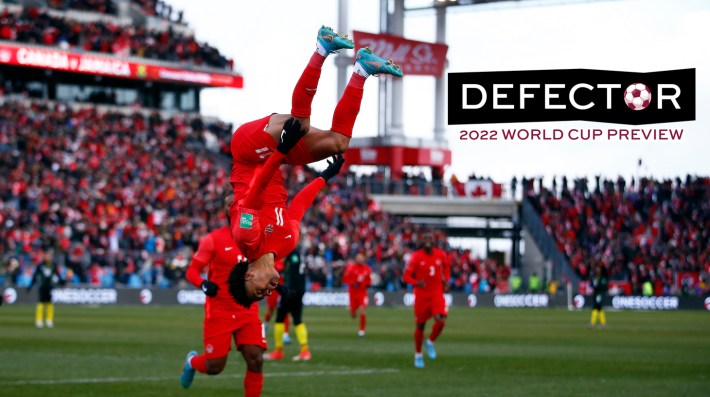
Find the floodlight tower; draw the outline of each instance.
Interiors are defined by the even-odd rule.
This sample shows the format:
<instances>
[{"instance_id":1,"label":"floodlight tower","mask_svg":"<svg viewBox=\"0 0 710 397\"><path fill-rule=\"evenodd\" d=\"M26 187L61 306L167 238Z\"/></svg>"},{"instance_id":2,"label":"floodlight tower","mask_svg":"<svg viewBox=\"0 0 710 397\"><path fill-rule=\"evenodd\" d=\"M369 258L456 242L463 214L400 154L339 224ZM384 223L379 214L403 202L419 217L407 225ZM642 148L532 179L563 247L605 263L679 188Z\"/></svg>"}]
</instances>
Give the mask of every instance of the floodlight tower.
<instances>
[{"instance_id":1,"label":"floodlight tower","mask_svg":"<svg viewBox=\"0 0 710 397\"><path fill-rule=\"evenodd\" d=\"M435 99L436 103L434 108L435 114L434 139L413 138L406 136L403 121L403 79L386 77L380 78L379 87L378 130L375 137L363 138L353 138L350 143L350 149L346 156L351 164L388 166L390 179L398 180L403 176L402 167L406 165L431 167L433 179L443 179L444 167L451 164L451 154L445 136L445 118L444 114L445 92L443 69L436 78ZM380 34L404 39L405 0L380 0ZM346 55L338 55L335 62L338 69L338 94L342 95L346 82L346 70L352 61ZM445 25L446 19L445 6L437 6L437 43L445 43ZM348 0L339 0L339 28L340 32L347 31ZM408 72L405 67L405 79Z\"/></svg>"}]
</instances>

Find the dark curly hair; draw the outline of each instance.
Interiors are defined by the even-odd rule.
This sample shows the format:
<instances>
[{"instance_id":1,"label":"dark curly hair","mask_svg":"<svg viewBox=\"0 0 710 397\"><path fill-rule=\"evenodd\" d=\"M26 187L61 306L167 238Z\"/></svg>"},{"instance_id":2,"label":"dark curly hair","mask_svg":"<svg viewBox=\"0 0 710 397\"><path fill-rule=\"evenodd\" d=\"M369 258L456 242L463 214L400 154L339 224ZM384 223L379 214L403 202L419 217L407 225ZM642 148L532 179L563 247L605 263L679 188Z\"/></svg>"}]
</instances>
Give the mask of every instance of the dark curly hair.
<instances>
[{"instance_id":1,"label":"dark curly hair","mask_svg":"<svg viewBox=\"0 0 710 397\"><path fill-rule=\"evenodd\" d=\"M229 275L228 280L229 292L236 303L248 309L255 300L252 299L247 296L244 277L248 269L248 261L239 261L232 269Z\"/></svg>"}]
</instances>

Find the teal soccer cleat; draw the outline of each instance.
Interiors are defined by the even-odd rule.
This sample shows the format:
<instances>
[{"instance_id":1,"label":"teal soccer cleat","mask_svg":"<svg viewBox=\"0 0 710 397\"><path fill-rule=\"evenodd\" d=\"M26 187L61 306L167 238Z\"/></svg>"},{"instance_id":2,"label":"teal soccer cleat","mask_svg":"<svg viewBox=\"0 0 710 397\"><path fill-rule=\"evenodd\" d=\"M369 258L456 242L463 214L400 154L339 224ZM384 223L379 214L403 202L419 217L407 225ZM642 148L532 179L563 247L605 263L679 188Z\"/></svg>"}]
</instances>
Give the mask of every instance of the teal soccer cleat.
<instances>
[{"instance_id":1,"label":"teal soccer cleat","mask_svg":"<svg viewBox=\"0 0 710 397\"><path fill-rule=\"evenodd\" d=\"M194 356L198 354L196 351L190 351L187 356L182 372L180 376L180 381L181 385L184 389L188 389L191 385L193 381L195 373L195 369L190 365L190 359Z\"/></svg>"},{"instance_id":2,"label":"teal soccer cleat","mask_svg":"<svg viewBox=\"0 0 710 397\"><path fill-rule=\"evenodd\" d=\"M371 50L366 47L358 50L356 57L356 70L359 68L365 71L369 75L373 75L388 74L397 77L402 77L403 73L401 68L395 64L393 60L387 60L377 55Z\"/></svg>"},{"instance_id":3,"label":"teal soccer cleat","mask_svg":"<svg viewBox=\"0 0 710 397\"><path fill-rule=\"evenodd\" d=\"M435 348L434 343L428 340L426 340L425 345L427 352L429 358L433 360L436 359L437 355Z\"/></svg>"},{"instance_id":4,"label":"teal soccer cleat","mask_svg":"<svg viewBox=\"0 0 710 397\"><path fill-rule=\"evenodd\" d=\"M414 364L415 368L424 368L425 364L424 363L423 357L419 356L415 356Z\"/></svg>"},{"instance_id":5,"label":"teal soccer cleat","mask_svg":"<svg viewBox=\"0 0 710 397\"><path fill-rule=\"evenodd\" d=\"M354 45L353 41L346 36L343 36L335 32L329 27L324 26L319 29L318 34L317 40L326 52L331 53L336 53L342 49L353 49Z\"/></svg>"}]
</instances>

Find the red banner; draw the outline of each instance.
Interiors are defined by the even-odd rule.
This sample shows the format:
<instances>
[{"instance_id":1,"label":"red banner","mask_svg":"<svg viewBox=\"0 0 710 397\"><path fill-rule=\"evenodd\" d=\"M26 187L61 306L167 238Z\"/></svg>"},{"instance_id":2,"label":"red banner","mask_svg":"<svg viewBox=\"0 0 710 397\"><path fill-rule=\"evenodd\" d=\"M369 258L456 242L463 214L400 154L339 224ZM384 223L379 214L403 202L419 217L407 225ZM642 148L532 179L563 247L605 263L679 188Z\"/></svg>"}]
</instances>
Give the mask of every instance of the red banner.
<instances>
[{"instance_id":1,"label":"red banner","mask_svg":"<svg viewBox=\"0 0 710 397\"><path fill-rule=\"evenodd\" d=\"M406 39L402 37L385 34L376 34L354 31L353 34L356 48L367 47L371 49L378 55L386 59L393 59L397 65L401 66L406 75L421 75L442 76L444 71L448 46L444 44L415 41Z\"/></svg>"},{"instance_id":2,"label":"red banner","mask_svg":"<svg viewBox=\"0 0 710 397\"><path fill-rule=\"evenodd\" d=\"M45 48L20 46L2 43L0 47L0 64L4 64L64 71L69 72L142 80L180 82L190 84L206 86L239 88L243 87L243 76L232 74L221 74L172 68L154 65L127 61L117 57L83 54Z\"/></svg>"},{"instance_id":3,"label":"red banner","mask_svg":"<svg viewBox=\"0 0 710 397\"><path fill-rule=\"evenodd\" d=\"M401 151L402 165L439 166L451 165L451 151L447 149L414 148L397 146L383 146L379 147L367 147L349 148L345 156L349 165L389 165L393 156L395 151Z\"/></svg>"}]
</instances>

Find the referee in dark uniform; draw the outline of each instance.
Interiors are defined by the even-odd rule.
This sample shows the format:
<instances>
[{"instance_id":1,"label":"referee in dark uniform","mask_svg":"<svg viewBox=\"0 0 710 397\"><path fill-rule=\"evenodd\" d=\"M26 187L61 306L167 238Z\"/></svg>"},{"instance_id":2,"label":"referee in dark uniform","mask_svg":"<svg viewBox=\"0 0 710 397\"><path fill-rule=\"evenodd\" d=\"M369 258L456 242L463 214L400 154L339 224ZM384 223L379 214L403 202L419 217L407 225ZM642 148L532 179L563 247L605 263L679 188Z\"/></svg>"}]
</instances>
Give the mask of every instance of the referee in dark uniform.
<instances>
[{"instance_id":1,"label":"referee in dark uniform","mask_svg":"<svg viewBox=\"0 0 710 397\"><path fill-rule=\"evenodd\" d=\"M604 328L606 325L606 319L602 304L603 298L608 290L608 274L605 266L601 265L597 265L590 281L591 286L593 290L593 308L589 328L594 327L599 319L600 327Z\"/></svg>"},{"instance_id":2,"label":"referee in dark uniform","mask_svg":"<svg viewBox=\"0 0 710 397\"><path fill-rule=\"evenodd\" d=\"M285 327L284 322L287 315L291 314L297 338L300 345L300 353L292 358L295 361L306 361L311 359L311 354L308 345L308 337L306 325L302 320L303 302L303 297L306 291L306 283L305 264L302 260L300 247L295 247L297 248L284 258L284 280L285 290L280 299L274 329L275 349L271 352L265 355L265 359L270 360L278 360L283 359L283 336Z\"/></svg>"},{"instance_id":3,"label":"referee in dark uniform","mask_svg":"<svg viewBox=\"0 0 710 397\"><path fill-rule=\"evenodd\" d=\"M59 274L56 265L52 261L52 255L49 251L44 254L43 261L37 266L33 274L31 282L27 289L29 293L34 285L38 284L39 295L38 303L36 309L36 327L41 328L45 325L49 328L54 327L54 307L52 301L52 290L55 284L64 284L64 281ZM44 320L45 308L46 310L46 323Z\"/></svg>"}]
</instances>

